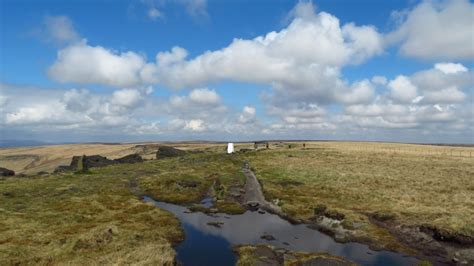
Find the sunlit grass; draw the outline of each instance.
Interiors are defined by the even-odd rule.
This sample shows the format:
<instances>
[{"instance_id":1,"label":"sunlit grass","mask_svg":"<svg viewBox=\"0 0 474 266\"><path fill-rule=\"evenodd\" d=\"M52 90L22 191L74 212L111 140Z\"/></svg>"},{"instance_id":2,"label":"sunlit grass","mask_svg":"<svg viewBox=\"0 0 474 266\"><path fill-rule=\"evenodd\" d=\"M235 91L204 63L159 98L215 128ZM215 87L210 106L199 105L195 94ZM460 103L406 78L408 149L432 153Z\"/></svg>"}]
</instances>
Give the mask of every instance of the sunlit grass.
<instances>
[{"instance_id":1,"label":"sunlit grass","mask_svg":"<svg viewBox=\"0 0 474 266\"><path fill-rule=\"evenodd\" d=\"M344 148L344 142L333 145L329 143L309 143L304 150L301 143L296 143L291 150L286 147L274 148L247 155L252 165L256 170L258 178L263 181L266 197L270 199L280 199L283 210L293 216L306 219L314 214L314 207L318 204L324 204L329 208L345 213L349 220L367 222L367 215L376 212L386 213L394 216L402 224L429 224L442 228L472 236L474 231L474 183L472 179L474 175L474 160L468 157L456 157L436 155L423 155L422 150L418 153L396 152L396 144L389 144L395 152L386 152L384 148L360 150L353 147L353 143L346 144L348 148ZM368 230L377 230L372 226L367 226ZM370 231L371 235L377 233Z\"/></svg>"}]
</instances>

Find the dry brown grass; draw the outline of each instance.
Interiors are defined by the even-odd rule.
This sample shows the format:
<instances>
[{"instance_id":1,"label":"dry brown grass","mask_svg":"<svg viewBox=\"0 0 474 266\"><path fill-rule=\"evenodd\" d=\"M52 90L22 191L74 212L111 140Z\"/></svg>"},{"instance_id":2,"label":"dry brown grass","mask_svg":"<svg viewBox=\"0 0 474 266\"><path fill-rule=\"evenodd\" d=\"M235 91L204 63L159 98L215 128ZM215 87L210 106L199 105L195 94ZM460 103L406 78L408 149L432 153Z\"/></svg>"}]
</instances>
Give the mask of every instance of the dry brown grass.
<instances>
[{"instance_id":1,"label":"dry brown grass","mask_svg":"<svg viewBox=\"0 0 474 266\"><path fill-rule=\"evenodd\" d=\"M134 153L138 153L145 159L154 159L157 147L157 145L169 145L182 150L204 150L222 153L226 149L226 144L218 143L196 142L182 142L172 143L148 142L146 143L101 144L77 144L55 145L32 147L10 148L0 148L0 167L4 167L13 170L18 174L35 174L41 171L53 172L56 167L60 165L69 165L72 157L76 155L101 155L113 159ZM150 145L151 149L145 153L140 149L134 147L138 145ZM253 147L253 145L244 143L235 145L238 147Z\"/></svg>"},{"instance_id":2,"label":"dry brown grass","mask_svg":"<svg viewBox=\"0 0 474 266\"><path fill-rule=\"evenodd\" d=\"M134 169L135 165L128 165L120 167L94 170L90 175L58 175L28 178L9 178L0 182L0 265L52 265L65 264L82 265L86 264L99 265L108 264L171 265L174 260L174 251L170 245L183 237L178 221L172 214L142 202L130 192L129 183L134 176L126 172Z\"/></svg>"},{"instance_id":3,"label":"dry brown grass","mask_svg":"<svg viewBox=\"0 0 474 266\"><path fill-rule=\"evenodd\" d=\"M293 216L307 219L313 215L313 208L318 204L324 204L329 208L346 214L351 221L359 221L367 223L367 214L378 212L394 215L399 222L406 224L427 224L473 236L474 232L474 158L439 155L433 151L457 149L467 152L473 148L456 148L420 145L381 143L306 142L306 149L302 149L302 143L295 143L291 150L287 146L277 147L273 144L271 149L248 155L251 165L256 169L258 178L263 182L266 196L272 199L281 199L283 210ZM373 226L368 226L366 231L374 232ZM412 149L421 149L414 152L407 152Z\"/></svg>"},{"instance_id":4,"label":"dry brown grass","mask_svg":"<svg viewBox=\"0 0 474 266\"><path fill-rule=\"evenodd\" d=\"M323 262L318 262L322 265L358 265L348 261L340 257L334 256L324 253L287 252L287 254L278 256L278 252L275 252L275 247L266 245L259 245L255 246L247 245L243 245L235 248L234 250L239 256L238 260L236 264L238 266L270 265L283 265L288 266L305 265L305 261L309 265L313 265L309 261L313 259L321 259L326 260Z\"/></svg>"},{"instance_id":5,"label":"dry brown grass","mask_svg":"<svg viewBox=\"0 0 474 266\"><path fill-rule=\"evenodd\" d=\"M75 155L92 155L97 154L106 156L112 159L121 157L133 153L134 144L107 145L103 144L71 144L67 145L57 145L34 147L0 149L0 166L13 170L18 174L22 173L31 174L41 171L51 172L59 165L69 165L72 157Z\"/></svg>"},{"instance_id":6,"label":"dry brown grass","mask_svg":"<svg viewBox=\"0 0 474 266\"><path fill-rule=\"evenodd\" d=\"M369 237L392 246L396 242L390 234L369 222L367 215L377 212L394 217L398 223L418 225L425 223L472 236L474 232L474 158L450 156L450 151L455 150L465 154L473 149L419 145L380 143L306 142L306 149L302 149L302 143L272 143L270 150L231 155L225 155L225 144L194 143L180 143L173 146L188 150L199 149L207 152L189 154L185 157L150 161L133 165L118 165L92 170L91 174L79 175L56 175L25 178L17 177L0 180L0 264L165 264L173 262L174 253L169 244L183 237L178 222L171 214L141 202L131 192L130 182L137 183L137 189L158 199L180 203L193 203L200 200L217 179L222 185L222 189L214 194L220 201L217 205L220 211L241 212L229 198L229 188L242 186L244 179L240 169L244 160L249 160L263 186L267 199L279 199L283 210L294 217L306 219L312 216L314 207L323 203L330 210L346 214L344 225L350 227L358 224L356 231L361 237ZM114 158L133 152L135 144L114 145L82 144L0 150L0 157L25 154L39 155L40 164L28 170L34 172L51 167L67 157L79 154L100 154ZM236 149L253 147L252 143L238 143ZM19 157L18 167L23 167L25 158ZM0 158L0 166L7 166Z\"/></svg>"}]
</instances>

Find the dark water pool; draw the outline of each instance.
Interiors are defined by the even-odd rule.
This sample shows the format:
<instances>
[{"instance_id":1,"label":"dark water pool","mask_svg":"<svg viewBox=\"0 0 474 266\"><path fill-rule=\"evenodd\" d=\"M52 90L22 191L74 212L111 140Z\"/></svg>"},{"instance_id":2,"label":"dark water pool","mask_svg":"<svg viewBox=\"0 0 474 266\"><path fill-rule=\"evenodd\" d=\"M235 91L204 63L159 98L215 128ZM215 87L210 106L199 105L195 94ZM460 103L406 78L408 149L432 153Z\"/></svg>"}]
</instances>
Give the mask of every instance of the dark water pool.
<instances>
[{"instance_id":1,"label":"dark water pool","mask_svg":"<svg viewBox=\"0 0 474 266\"><path fill-rule=\"evenodd\" d=\"M293 225L276 215L249 211L240 215L217 214L213 216L198 212L190 213L186 207L173 204L155 201L145 196L144 201L152 202L158 207L169 211L176 215L181 222L185 232L185 240L176 247L178 260L186 265L235 265L236 257L232 250L232 245L245 244L268 244L290 250L312 252L324 252L343 257L362 265L378 265L382 266L401 265L412 265L416 263L417 259L397 253L385 251L372 251L366 245L355 243L347 243L343 244L335 242L331 237L309 228L305 225ZM266 240L259 238L265 234L271 234L276 240ZM220 228L208 224L208 222L223 222Z\"/></svg>"}]
</instances>

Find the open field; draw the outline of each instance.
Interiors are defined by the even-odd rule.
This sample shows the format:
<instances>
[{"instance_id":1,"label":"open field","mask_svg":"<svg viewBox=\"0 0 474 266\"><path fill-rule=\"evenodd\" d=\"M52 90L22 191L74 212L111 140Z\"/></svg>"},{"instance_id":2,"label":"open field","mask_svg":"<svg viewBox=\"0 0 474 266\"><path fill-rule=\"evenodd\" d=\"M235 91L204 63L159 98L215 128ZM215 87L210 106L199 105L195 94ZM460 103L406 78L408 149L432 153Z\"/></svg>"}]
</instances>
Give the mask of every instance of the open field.
<instances>
[{"instance_id":1,"label":"open field","mask_svg":"<svg viewBox=\"0 0 474 266\"><path fill-rule=\"evenodd\" d=\"M296 218L307 219L313 217L315 205L324 205L327 209L342 213L346 216L344 224L351 229L353 223L364 224L356 231L362 237L368 236L388 240L389 236L369 222L369 215L379 214L407 225L415 225L428 224L440 228L470 236L474 236L474 171L474 159L467 157L454 157L442 155L422 155L429 152L403 152L411 147L402 147L394 152L388 148L399 148L394 144L368 144L368 147L360 149L359 143L307 143L304 150L301 143L294 143L292 148L265 150L247 155L258 176L263 184L266 198L270 200L278 199L284 212ZM445 147L428 147L426 149L448 149Z\"/></svg>"},{"instance_id":2,"label":"open field","mask_svg":"<svg viewBox=\"0 0 474 266\"><path fill-rule=\"evenodd\" d=\"M34 174L42 171L53 172L56 167L60 165L69 165L72 157L76 155L100 155L112 159L135 153L139 154L145 159L149 159L154 158L157 147L161 143L122 143L106 144L95 143L91 144L77 144L55 145L31 147L11 148L0 148L0 166L13 170L18 174ZM188 149L211 148L217 144L210 143L173 143L175 147L186 150Z\"/></svg>"},{"instance_id":3,"label":"open field","mask_svg":"<svg viewBox=\"0 0 474 266\"><path fill-rule=\"evenodd\" d=\"M133 144L108 145L100 144L72 144L70 145L57 145L33 147L12 148L4 149L0 149L0 164L4 167L13 170L18 174L24 173L27 174L32 174L42 171L51 172L59 165L69 165L71 158L75 155L90 155L99 154L103 156L109 157L112 159L124 156L133 153Z\"/></svg>"},{"instance_id":4,"label":"open field","mask_svg":"<svg viewBox=\"0 0 474 266\"><path fill-rule=\"evenodd\" d=\"M451 156L449 150L455 150L468 155L473 148L384 143L308 142L283 143L271 143L270 149L225 155L225 144L192 144L180 143L173 146L192 151L185 156L91 169L88 174L53 174L44 176L10 177L0 180L0 264L26 263L32 261L42 264L85 263L131 263L136 262L173 263L174 251L171 246L183 237L178 220L169 213L141 202L138 195L148 195L158 200L189 205L199 211L199 206L192 205L208 195L216 199L216 211L241 214L244 210L232 194L244 186L245 178L241 170L244 161L248 161L263 187L266 199L277 203L286 215L309 222L322 207L327 213L344 215L342 225L354 232L356 239L370 240L375 246L407 251L403 243L387 230L373 223L373 217L396 224L412 226L427 225L472 238L474 234L474 158L466 156ZM86 144L54 146L0 150L0 157L22 154L39 154L45 158L62 157L61 164L68 164L67 158L82 154L104 154L112 158L137 151L135 144L112 145ZM157 257L141 256L151 249L160 251ZM236 144L236 149L253 147L253 143ZM0 166L7 167L12 160L5 161L0 158ZM154 150L147 150L146 154L154 154Z\"/></svg>"},{"instance_id":5,"label":"open field","mask_svg":"<svg viewBox=\"0 0 474 266\"><path fill-rule=\"evenodd\" d=\"M170 244L180 240L183 236L179 226L179 221L170 214L140 201L131 191L130 182L133 177L119 167L106 171L101 169L90 174L81 175L77 174L48 176L25 178L10 178L0 182L0 265L28 265L86 264L90 265L144 263L158 265L163 264L172 265L175 253Z\"/></svg>"}]
</instances>

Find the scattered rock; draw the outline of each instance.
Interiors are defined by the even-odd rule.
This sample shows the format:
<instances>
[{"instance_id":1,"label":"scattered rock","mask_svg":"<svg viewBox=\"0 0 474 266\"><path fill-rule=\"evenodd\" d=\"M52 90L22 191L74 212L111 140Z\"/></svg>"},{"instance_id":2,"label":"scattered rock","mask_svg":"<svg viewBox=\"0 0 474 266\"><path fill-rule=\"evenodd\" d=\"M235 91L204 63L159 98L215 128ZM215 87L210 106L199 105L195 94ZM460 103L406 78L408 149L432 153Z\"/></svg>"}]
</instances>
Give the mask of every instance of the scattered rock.
<instances>
[{"instance_id":1,"label":"scattered rock","mask_svg":"<svg viewBox=\"0 0 474 266\"><path fill-rule=\"evenodd\" d=\"M212 222L207 222L207 225L216 227L217 228L221 228L224 223L219 221L210 221Z\"/></svg>"},{"instance_id":2,"label":"scattered rock","mask_svg":"<svg viewBox=\"0 0 474 266\"><path fill-rule=\"evenodd\" d=\"M252 149L243 148L238 151L241 153L245 153L253 151Z\"/></svg>"},{"instance_id":3,"label":"scattered rock","mask_svg":"<svg viewBox=\"0 0 474 266\"><path fill-rule=\"evenodd\" d=\"M258 213L261 214L265 214L266 212L262 210L258 210Z\"/></svg>"},{"instance_id":4,"label":"scattered rock","mask_svg":"<svg viewBox=\"0 0 474 266\"><path fill-rule=\"evenodd\" d=\"M269 234L265 234L260 237L260 238L268 241L272 241L275 240L275 237Z\"/></svg>"},{"instance_id":5,"label":"scattered rock","mask_svg":"<svg viewBox=\"0 0 474 266\"><path fill-rule=\"evenodd\" d=\"M346 216L342 213L338 212L334 210L326 210L324 214L326 217L340 221L344 219L345 217Z\"/></svg>"},{"instance_id":6,"label":"scattered rock","mask_svg":"<svg viewBox=\"0 0 474 266\"><path fill-rule=\"evenodd\" d=\"M49 173L45 171L39 171L41 172L37 172L36 175L42 176L49 175Z\"/></svg>"},{"instance_id":7,"label":"scattered rock","mask_svg":"<svg viewBox=\"0 0 474 266\"><path fill-rule=\"evenodd\" d=\"M314 215L317 216L324 216L328 218L340 221L344 219L345 217L346 216L342 213L332 210L327 209L327 206L323 204L318 204L314 209Z\"/></svg>"},{"instance_id":8,"label":"scattered rock","mask_svg":"<svg viewBox=\"0 0 474 266\"><path fill-rule=\"evenodd\" d=\"M128 163L130 164L143 162L143 160L141 156L137 154L132 154L113 160L115 161L122 164L124 163Z\"/></svg>"},{"instance_id":9,"label":"scattered rock","mask_svg":"<svg viewBox=\"0 0 474 266\"><path fill-rule=\"evenodd\" d=\"M12 170L6 168L0 167L0 176L14 176L15 174L16 173Z\"/></svg>"},{"instance_id":10,"label":"scattered rock","mask_svg":"<svg viewBox=\"0 0 474 266\"><path fill-rule=\"evenodd\" d=\"M328 265L344 266L355 265L355 264L340 257L332 256L325 253L310 253L290 251L282 248L277 248L265 245L259 245L255 246L237 246L235 249L239 256L245 256L254 258L252 265L276 265L274 266L293 265L318 266L330 266Z\"/></svg>"},{"instance_id":11,"label":"scattered rock","mask_svg":"<svg viewBox=\"0 0 474 266\"><path fill-rule=\"evenodd\" d=\"M460 233L448 231L449 230L442 229L429 225L424 225L420 226L420 231L432 236L435 240L446 242L451 242L463 245L473 245L474 243L474 238L471 236L464 235Z\"/></svg>"},{"instance_id":12,"label":"scattered rock","mask_svg":"<svg viewBox=\"0 0 474 266\"><path fill-rule=\"evenodd\" d=\"M54 171L54 173L60 173L72 171L74 169L70 166L64 165L59 165L61 166L56 167Z\"/></svg>"},{"instance_id":13,"label":"scattered rock","mask_svg":"<svg viewBox=\"0 0 474 266\"><path fill-rule=\"evenodd\" d=\"M391 213L379 211L380 212L376 212L371 215L372 218L379 221L384 222L388 221L393 220L396 218L396 215Z\"/></svg>"},{"instance_id":14,"label":"scattered rock","mask_svg":"<svg viewBox=\"0 0 474 266\"><path fill-rule=\"evenodd\" d=\"M117 159L111 160L106 157L100 155L96 155L86 156L87 155L79 156L75 156L72 158L70 166L59 166L55 169L55 173L61 172L72 171L77 171L86 172L89 168L102 167L118 164L129 163L133 163L144 162L141 156L137 154L131 154Z\"/></svg>"},{"instance_id":15,"label":"scattered rock","mask_svg":"<svg viewBox=\"0 0 474 266\"><path fill-rule=\"evenodd\" d=\"M171 157L176 157L184 155L186 152L182 150L177 149L172 147L166 146L160 146L156 154L156 159L161 159Z\"/></svg>"},{"instance_id":16,"label":"scattered rock","mask_svg":"<svg viewBox=\"0 0 474 266\"><path fill-rule=\"evenodd\" d=\"M250 201L246 203L246 205L252 208L256 208L260 205L259 202L254 201Z\"/></svg>"},{"instance_id":17,"label":"scattered rock","mask_svg":"<svg viewBox=\"0 0 474 266\"><path fill-rule=\"evenodd\" d=\"M255 254L257 257L261 257L274 258L276 254L275 254L273 249L269 247L263 246L258 246L255 250Z\"/></svg>"},{"instance_id":18,"label":"scattered rock","mask_svg":"<svg viewBox=\"0 0 474 266\"><path fill-rule=\"evenodd\" d=\"M288 246L291 245L287 242L282 242L283 244Z\"/></svg>"},{"instance_id":19,"label":"scattered rock","mask_svg":"<svg viewBox=\"0 0 474 266\"><path fill-rule=\"evenodd\" d=\"M81 171L85 172L86 171L90 168L97 167L104 167L109 165L118 164L114 160L110 160L105 157L99 155L95 155L89 156L84 155L82 156L74 156L72 159L70 166L74 171Z\"/></svg>"}]
</instances>

